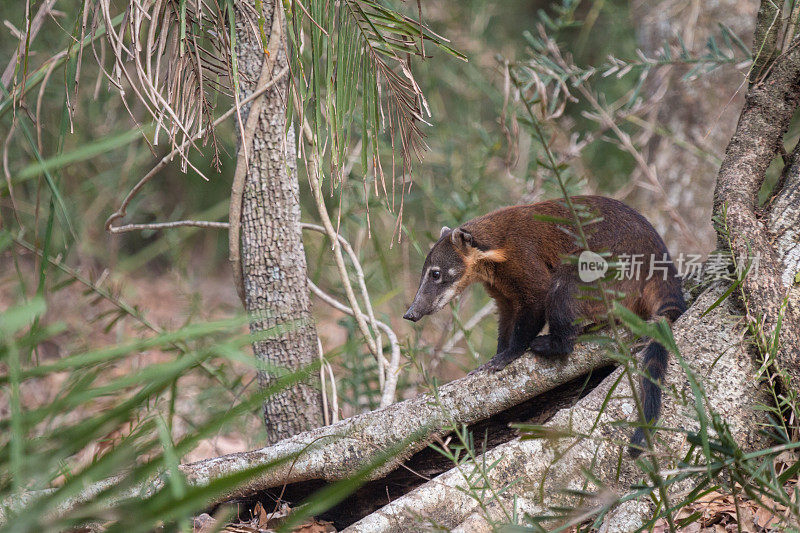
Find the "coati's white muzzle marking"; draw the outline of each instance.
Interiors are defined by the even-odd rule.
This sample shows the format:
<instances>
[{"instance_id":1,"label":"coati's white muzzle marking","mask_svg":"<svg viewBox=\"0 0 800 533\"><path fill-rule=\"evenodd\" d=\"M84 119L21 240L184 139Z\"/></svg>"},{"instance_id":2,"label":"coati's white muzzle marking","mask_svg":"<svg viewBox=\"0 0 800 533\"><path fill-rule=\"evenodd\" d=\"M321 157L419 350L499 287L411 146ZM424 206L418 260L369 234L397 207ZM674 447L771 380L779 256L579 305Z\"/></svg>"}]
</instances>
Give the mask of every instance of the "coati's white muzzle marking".
<instances>
[{"instance_id":1,"label":"coati's white muzzle marking","mask_svg":"<svg viewBox=\"0 0 800 533\"><path fill-rule=\"evenodd\" d=\"M443 293L438 296L434 302L434 310L437 311L441 309L458 295L457 285L450 285Z\"/></svg>"}]
</instances>

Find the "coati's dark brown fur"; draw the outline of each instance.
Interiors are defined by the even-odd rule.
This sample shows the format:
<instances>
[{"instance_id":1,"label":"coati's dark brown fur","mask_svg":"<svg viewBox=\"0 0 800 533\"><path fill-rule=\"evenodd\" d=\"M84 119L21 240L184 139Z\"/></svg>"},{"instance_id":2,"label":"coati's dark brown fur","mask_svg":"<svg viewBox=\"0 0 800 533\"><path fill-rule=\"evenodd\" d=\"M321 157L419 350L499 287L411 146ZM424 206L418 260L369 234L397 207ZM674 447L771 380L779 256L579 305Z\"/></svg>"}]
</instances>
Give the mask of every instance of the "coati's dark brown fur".
<instances>
[{"instance_id":1,"label":"coati's dark brown fur","mask_svg":"<svg viewBox=\"0 0 800 533\"><path fill-rule=\"evenodd\" d=\"M551 200L529 205L508 207L469 221L455 229L443 228L439 239L426 258L418 293L404 318L414 321L439 309L473 282L481 282L496 302L498 313L497 355L477 370L498 371L530 349L534 353L547 356L571 353L576 338L584 326L605 321L606 306L602 299L579 290L594 285L580 281L574 260L566 263L565 258L578 256L585 249L577 244L573 225L557 221L572 219L562 200ZM607 287L625 295L621 303L644 319L664 316L672 323L685 309L680 280L663 241L649 222L635 210L616 200L597 196L578 196L571 199L577 207L599 218L583 225L590 251L601 254L610 253L609 261L639 256L643 263L638 276L624 276ZM658 418L661 399L660 383L666 370L668 354L663 346L651 341L644 353L643 364L649 379L642 379L642 399L646 421L652 422ZM632 438L631 454L637 455L644 442L644 431L639 427ZM657 270L650 276L651 257L667 272ZM538 335L546 323L550 326L548 335Z\"/></svg>"}]
</instances>

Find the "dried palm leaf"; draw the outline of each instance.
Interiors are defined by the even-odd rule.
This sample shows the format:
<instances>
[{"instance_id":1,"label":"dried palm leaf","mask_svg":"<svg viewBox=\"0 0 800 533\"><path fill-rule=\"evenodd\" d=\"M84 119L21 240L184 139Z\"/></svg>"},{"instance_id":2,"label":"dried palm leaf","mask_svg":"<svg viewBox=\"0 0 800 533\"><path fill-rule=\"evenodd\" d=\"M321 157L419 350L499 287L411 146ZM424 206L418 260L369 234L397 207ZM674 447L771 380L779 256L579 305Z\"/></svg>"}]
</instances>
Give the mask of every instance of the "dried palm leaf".
<instances>
[{"instance_id":1,"label":"dried palm leaf","mask_svg":"<svg viewBox=\"0 0 800 533\"><path fill-rule=\"evenodd\" d=\"M235 78L236 68L231 29L233 2L213 0L128 0L123 21L118 27L113 24L111 0L86 0L85 13L94 13L91 29L105 28L112 64L105 72L111 84L117 88L127 105L128 90L157 123L153 143L158 144L161 135L166 134L173 149L177 149L183 171L189 166L188 149L199 148L193 139L200 134L203 147L209 142L213 145L215 164L219 164L219 153L214 126L214 111L218 93L231 94L237 84ZM242 23L255 29L256 10L250 6L238 12L248 18Z\"/></svg>"}]
</instances>

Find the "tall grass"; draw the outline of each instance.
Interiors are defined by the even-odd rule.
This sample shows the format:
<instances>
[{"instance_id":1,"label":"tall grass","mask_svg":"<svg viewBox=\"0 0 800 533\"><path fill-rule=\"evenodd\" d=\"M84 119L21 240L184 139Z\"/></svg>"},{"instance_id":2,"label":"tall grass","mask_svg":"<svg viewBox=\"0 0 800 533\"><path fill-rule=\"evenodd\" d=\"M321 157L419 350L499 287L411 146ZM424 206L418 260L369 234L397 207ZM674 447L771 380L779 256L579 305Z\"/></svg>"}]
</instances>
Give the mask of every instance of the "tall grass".
<instances>
[{"instance_id":1,"label":"tall grass","mask_svg":"<svg viewBox=\"0 0 800 533\"><path fill-rule=\"evenodd\" d=\"M52 362L34 363L32 353L35 347L63 329L60 324L36 325L46 308L44 300L38 297L0 313L0 359L5 370L0 379L8 398L9 414L0 424L0 531L19 532L61 531L94 523L109 531L151 531L161 527L188 531L191 518L217 500L277 465L294 459L290 456L239 472L223 473L205 485L189 485L179 466L198 444L241 422L242 418L255 417L265 401L273 394L319 370L316 365L290 374L276 367L268 370L283 376L267 390L236 390L237 401L225 408L213 404L202 406L191 427L178 436L170 423L170 393L177 380L186 381L204 373L203 365L221 369L226 362L253 367L255 360L247 351L252 342L277 334L273 329L254 335L241 333L245 318L193 324L177 330L89 351L76 351ZM352 477L309 497L300 511L293 513L285 527L330 508L362 484L376 467L395 456L406 443L398 443ZM170 359L141 366L133 373L118 373L117 366L121 361L157 349L171 354ZM44 382L58 387L47 400L35 406L21 400ZM221 516L230 518L230 510L222 508Z\"/></svg>"}]
</instances>

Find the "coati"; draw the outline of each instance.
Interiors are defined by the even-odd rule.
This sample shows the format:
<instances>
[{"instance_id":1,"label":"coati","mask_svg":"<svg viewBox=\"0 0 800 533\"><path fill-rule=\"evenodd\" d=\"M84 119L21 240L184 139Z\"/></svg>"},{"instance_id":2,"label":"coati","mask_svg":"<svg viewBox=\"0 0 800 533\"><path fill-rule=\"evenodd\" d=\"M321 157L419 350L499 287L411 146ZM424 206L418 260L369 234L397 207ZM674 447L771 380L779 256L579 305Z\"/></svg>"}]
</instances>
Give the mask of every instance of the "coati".
<instances>
[{"instance_id":1,"label":"coati","mask_svg":"<svg viewBox=\"0 0 800 533\"><path fill-rule=\"evenodd\" d=\"M577 336L587 324L604 322L607 308L601 298L586 298L580 288L593 285L580 280L577 264L566 259L577 257L585 249L577 244L576 227L569 222L572 218L564 199L504 208L469 221L454 229L443 227L439 238L426 257L417 294L403 318L414 322L440 309L474 282L481 282L495 302L498 310L497 354L476 370L499 371L528 350L543 356L571 354ZM640 214L620 201L600 196L576 196L570 198L576 209L594 216L582 225L589 250L614 261L631 258L631 267L639 256L639 275L622 275L607 286L623 295L622 304L642 318L664 317L671 323L686 310L680 280L663 241L651 224ZM647 377L641 380L641 398L646 421L653 422L658 418L661 404L660 384L666 371L668 351L652 340L644 350L643 363ZM629 450L636 457L644 444L644 431L640 426L634 433ZM549 326L549 334L539 335L546 322Z\"/></svg>"}]
</instances>

